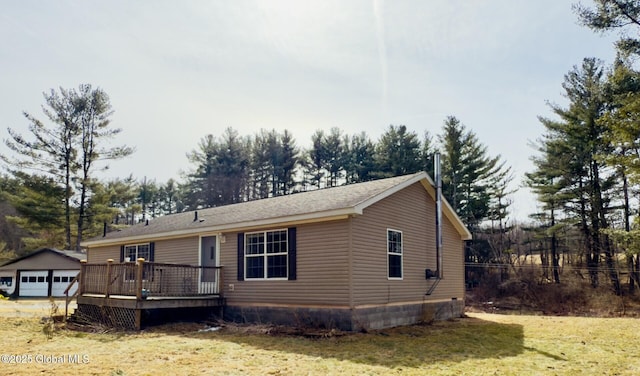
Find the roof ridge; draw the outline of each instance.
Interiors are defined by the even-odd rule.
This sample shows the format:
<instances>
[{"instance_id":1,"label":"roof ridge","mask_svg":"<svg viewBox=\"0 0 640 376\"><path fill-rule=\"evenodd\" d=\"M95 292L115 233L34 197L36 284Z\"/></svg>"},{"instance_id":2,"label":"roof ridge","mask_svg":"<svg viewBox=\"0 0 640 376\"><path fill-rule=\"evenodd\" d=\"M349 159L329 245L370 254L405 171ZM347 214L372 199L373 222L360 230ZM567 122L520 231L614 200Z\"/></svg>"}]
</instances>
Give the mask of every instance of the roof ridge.
<instances>
[{"instance_id":1,"label":"roof ridge","mask_svg":"<svg viewBox=\"0 0 640 376\"><path fill-rule=\"evenodd\" d=\"M423 173L424 172L415 172L417 173L394 176L354 183L348 183L340 185L313 189L304 191L295 192L287 194L256 199L210 207L195 209L183 212L170 214L170 215L191 213L197 211L199 212L204 211L208 211L225 207L229 207L242 204L253 203L259 201L275 200L293 196L308 194L312 194L329 190L338 189L344 189L351 188L355 186L360 186L388 181L394 179L399 179L404 178L408 180L410 178ZM167 217L166 216L158 217L159 218ZM366 199L362 200L366 202Z\"/></svg>"},{"instance_id":2,"label":"roof ridge","mask_svg":"<svg viewBox=\"0 0 640 376\"><path fill-rule=\"evenodd\" d=\"M220 231L235 228L253 227L295 221L319 221L325 218L355 214L361 214L362 209L404 187L406 182L414 180L418 177L426 176L425 171L411 174L401 175L364 182L312 190L285 195L266 198L207 208L195 209L185 212L159 217L147 223L143 222L121 230L107 233L106 236L89 239L83 242L83 246L115 242L120 239L128 241L139 241L161 235L178 236L205 231Z\"/></svg>"},{"instance_id":3,"label":"roof ridge","mask_svg":"<svg viewBox=\"0 0 640 376\"><path fill-rule=\"evenodd\" d=\"M368 181L371 182L378 182L384 180L388 180L395 179L400 180L403 182L410 180L415 177L424 173L426 173L422 171L411 174L401 175L380 179ZM358 206L362 204L383 193L385 192L383 191L384 192L380 192L362 200L355 205ZM393 187L400 185L402 183L398 183L393 185ZM392 187L389 188L384 191L386 191L392 188Z\"/></svg>"}]
</instances>

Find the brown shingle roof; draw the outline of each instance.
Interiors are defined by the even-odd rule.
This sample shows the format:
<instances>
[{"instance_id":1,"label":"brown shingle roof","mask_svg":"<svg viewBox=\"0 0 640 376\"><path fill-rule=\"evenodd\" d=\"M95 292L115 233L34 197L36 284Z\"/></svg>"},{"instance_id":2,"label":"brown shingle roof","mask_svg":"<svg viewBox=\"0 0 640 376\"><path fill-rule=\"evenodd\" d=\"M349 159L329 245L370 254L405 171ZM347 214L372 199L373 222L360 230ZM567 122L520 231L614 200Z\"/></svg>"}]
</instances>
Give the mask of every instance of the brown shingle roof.
<instances>
[{"instance_id":1,"label":"brown shingle roof","mask_svg":"<svg viewBox=\"0 0 640 376\"><path fill-rule=\"evenodd\" d=\"M299 221L312 218L317 219L339 215L354 214L374 201L382 198L399 187L414 183L427 178L425 172L421 173L311 191L217 207L197 210L197 221L194 211L169 215L150 220L149 224L141 223L122 230L108 233L104 236L85 241L83 245L87 246L112 243L116 240L140 240L166 236L236 229L245 227Z\"/></svg>"},{"instance_id":2,"label":"brown shingle roof","mask_svg":"<svg viewBox=\"0 0 640 376\"><path fill-rule=\"evenodd\" d=\"M1 265L0 266L0 270L10 265L45 252L51 252L58 255L69 258L79 261L87 258L86 253L82 252L78 252L71 250L60 250L53 248L42 248L37 250L18 258L9 261Z\"/></svg>"}]
</instances>

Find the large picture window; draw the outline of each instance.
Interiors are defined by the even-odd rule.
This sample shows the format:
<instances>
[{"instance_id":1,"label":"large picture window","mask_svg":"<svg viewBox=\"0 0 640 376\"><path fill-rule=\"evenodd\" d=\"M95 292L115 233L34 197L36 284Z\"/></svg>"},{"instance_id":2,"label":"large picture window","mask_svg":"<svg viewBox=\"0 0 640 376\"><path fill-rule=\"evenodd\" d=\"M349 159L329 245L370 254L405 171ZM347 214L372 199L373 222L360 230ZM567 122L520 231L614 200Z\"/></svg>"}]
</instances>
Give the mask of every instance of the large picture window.
<instances>
[{"instance_id":1,"label":"large picture window","mask_svg":"<svg viewBox=\"0 0 640 376\"><path fill-rule=\"evenodd\" d=\"M244 262L246 279L288 279L288 230L277 230L249 233L245 234Z\"/></svg>"},{"instance_id":2,"label":"large picture window","mask_svg":"<svg viewBox=\"0 0 640 376\"><path fill-rule=\"evenodd\" d=\"M403 275L403 244L402 233L403 232L389 229L387 231L387 246L388 268L388 279L402 279Z\"/></svg>"}]
</instances>

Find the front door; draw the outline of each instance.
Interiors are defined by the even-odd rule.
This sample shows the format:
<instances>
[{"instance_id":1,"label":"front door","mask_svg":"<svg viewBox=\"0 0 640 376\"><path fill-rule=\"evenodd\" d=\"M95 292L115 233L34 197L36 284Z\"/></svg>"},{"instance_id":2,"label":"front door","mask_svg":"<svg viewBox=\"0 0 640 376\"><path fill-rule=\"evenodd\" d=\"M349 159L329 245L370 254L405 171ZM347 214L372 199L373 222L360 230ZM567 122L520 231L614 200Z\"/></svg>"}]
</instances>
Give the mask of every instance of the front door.
<instances>
[{"instance_id":1,"label":"front door","mask_svg":"<svg viewBox=\"0 0 640 376\"><path fill-rule=\"evenodd\" d=\"M207 236L205 237L201 237L200 252L200 266L202 266L200 277L200 294L217 294L217 281L218 269L208 268L218 266L218 261L217 236Z\"/></svg>"}]
</instances>

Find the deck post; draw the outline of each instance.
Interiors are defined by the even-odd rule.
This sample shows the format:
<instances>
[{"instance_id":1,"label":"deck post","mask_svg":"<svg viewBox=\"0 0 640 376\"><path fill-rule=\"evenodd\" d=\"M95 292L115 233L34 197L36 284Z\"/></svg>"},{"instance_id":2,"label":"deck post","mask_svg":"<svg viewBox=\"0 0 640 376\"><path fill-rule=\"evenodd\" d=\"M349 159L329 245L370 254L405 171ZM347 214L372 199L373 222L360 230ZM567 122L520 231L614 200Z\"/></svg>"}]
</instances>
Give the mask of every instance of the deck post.
<instances>
[{"instance_id":1,"label":"deck post","mask_svg":"<svg viewBox=\"0 0 640 376\"><path fill-rule=\"evenodd\" d=\"M105 294L105 298L108 298L110 294L110 288L112 277L112 265L114 261L113 259L109 259L107 260L106 273Z\"/></svg>"},{"instance_id":2,"label":"deck post","mask_svg":"<svg viewBox=\"0 0 640 376\"><path fill-rule=\"evenodd\" d=\"M82 296L85 284L86 269L87 261L88 260L84 259L80 261L80 268L81 266L79 278L78 284L79 283L77 291L78 291L78 295Z\"/></svg>"},{"instance_id":3,"label":"deck post","mask_svg":"<svg viewBox=\"0 0 640 376\"><path fill-rule=\"evenodd\" d=\"M142 310L140 309L135 309L135 330L141 330L142 322L141 324L142 316Z\"/></svg>"},{"instance_id":4,"label":"deck post","mask_svg":"<svg viewBox=\"0 0 640 376\"><path fill-rule=\"evenodd\" d=\"M136 267L137 265L136 272L136 279L135 283L136 293L136 300L142 300L142 288L143 270L145 259L143 258L138 258L137 260Z\"/></svg>"},{"instance_id":5,"label":"deck post","mask_svg":"<svg viewBox=\"0 0 640 376\"><path fill-rule=\"evenodd\" d=\"M222 269L218 267L217 269L218 277L218 281L217 292L221 298L223 297L224 289L224 281L223 276Z\"/></svg>"}]
</instances>

